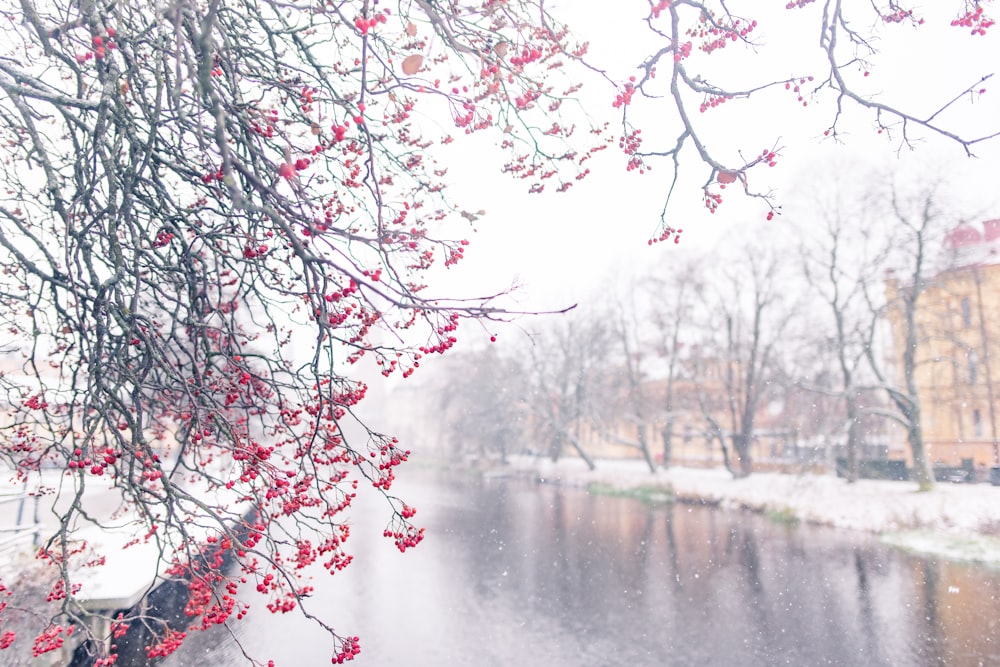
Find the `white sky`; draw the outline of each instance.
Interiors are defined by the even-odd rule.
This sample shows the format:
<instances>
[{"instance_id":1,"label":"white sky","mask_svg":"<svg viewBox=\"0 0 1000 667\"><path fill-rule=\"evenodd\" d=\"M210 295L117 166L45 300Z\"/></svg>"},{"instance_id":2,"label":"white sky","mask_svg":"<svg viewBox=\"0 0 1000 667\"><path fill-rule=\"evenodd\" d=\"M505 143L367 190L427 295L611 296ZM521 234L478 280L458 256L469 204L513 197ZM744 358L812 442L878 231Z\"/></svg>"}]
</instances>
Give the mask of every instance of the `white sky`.
<instances>
[{"instance_id":1,"label":"white sky","mask_svg":"<svg viewBox=\"0 0 1000 667\"><path fill-rule=\"evenodd\" d=\"M655 262L673 262L678 254L740 241L743 233L767 234L777 240L793 238L809 207L796 199L796 184L814 185L835 163L859 169L883 165L918 178L937 171L951 182L956 214L1000 218L1000 138L977 147L978 160L966 158L961 147L931 136L917 152L895 153L898 146L873 132L871 113L850 111L841 129L848 132L846 147L818 141L832 117L832 96L822 96L804 110L783 89L724 105L696 119L716 123L707 138L719 158L738 166L737 147L752 155L778 141L785 149L776 168L750 171L751 178L767 177L786 213L769 223L764 220L766 209L731 190L718 214L709 214L702 205L700 187L709 173L691 153L682 164L682 180L669 209L669 221L685 230L680 244L646 245L656 230L670 175L665 162L646 175L625 172L625 157L615 148L593 162L591 177L562 194L529 195L525 184L500 173L503 155L455 141L456 165L449 173L451 192L470 210L485 209L463 263L450 270L445 283L467 294L499 291L516 279L523 284L518 305L528 310L554 308L597 294L613 270L628 272ZM979 38L947 25L960 2L939 0L917 10L929 18L920 30L897 26L882 36L882 54L866 80L856 71L854 80L881 100L927 114L985 74L1000 70L1000 26ZM756 56L735 47L703 58L714 83L735 88L794 75L823 72L817 37L821 2L790 12L778 1L770 11L760 1L728 3L731 10L758 19L757 37L766 44ZM638 0L610 5L602 0L563 0L550 9L569 22L576 33L591 42L591 61L602 65L618 80L626 79L654 46L642 21L649 4ZM1000 71L974 105L964 101L942 118L948 126L967 136L1000 128ZM595 119L605 112L614 123L613 90L595 79L583 91ZM661 118L671 118L666 101L646 102L642 126L650 143ZM848 0L845 4L864 11L868 0Z\"/></svg>"}]
</instances>

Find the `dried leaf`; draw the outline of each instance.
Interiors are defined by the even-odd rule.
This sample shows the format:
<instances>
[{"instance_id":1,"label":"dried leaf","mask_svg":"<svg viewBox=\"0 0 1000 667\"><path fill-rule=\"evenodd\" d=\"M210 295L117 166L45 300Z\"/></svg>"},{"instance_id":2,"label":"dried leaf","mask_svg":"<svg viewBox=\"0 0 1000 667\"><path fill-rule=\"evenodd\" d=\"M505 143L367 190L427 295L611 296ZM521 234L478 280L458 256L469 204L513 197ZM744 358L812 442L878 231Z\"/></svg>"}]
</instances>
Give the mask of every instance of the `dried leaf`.
<instances>
[{"instance_id":1,"label":"dried leaf","mask_svg":"<svg viewBox=\"0 0 1000 667\"><path fill-rule=\"evenodd\" d=\"M402 70L405 75L413 75L421 68L423 61L423 56L419 54L409 56L402 61Z\"/></svg>"},{"instance_id":2,"label":"dried leaf","mask_svg":"<svg viewBox=\"0 0 1000 667\"><path fill-rule=\"evenodd\" d=\"M508 42L498 42L494 47L494 53L501 58L505 57L508 50Z\"/></svg>"},{"instance_id":3,"label":"dried leaf","mask_svg":"<svg viewBox=\"0 0 1000 667\"><path fill-rule=\"evenodd\" d=\"M407 36L414 37L417 33L417 28L415 24L411 22L408 22L405 29Z\"/></svg>"}]
</instances>

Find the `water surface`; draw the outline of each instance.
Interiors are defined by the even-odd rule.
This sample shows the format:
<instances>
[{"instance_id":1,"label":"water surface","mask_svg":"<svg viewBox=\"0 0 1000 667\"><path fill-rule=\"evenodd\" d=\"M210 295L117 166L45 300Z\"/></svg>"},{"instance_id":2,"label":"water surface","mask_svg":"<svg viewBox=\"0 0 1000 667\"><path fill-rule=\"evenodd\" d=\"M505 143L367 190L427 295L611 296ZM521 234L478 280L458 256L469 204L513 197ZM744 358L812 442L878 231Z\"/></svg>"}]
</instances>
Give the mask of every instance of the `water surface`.
<instances>
[{"instance_id":1,"label":"water surface","mask_svg":"<svg viewBox=\"0 0 1000 667\"><path fill-rule=\"evenodd\" d=\"M516 481L461 479L406 471L398 492L419 509L417 517L429 535L417 549L401 554L380 534L387 516L378 502L363 502L353 511L353 565L332 578L319 573L311 609L333 621L342 633L361 636L362 653L353 665L488 666L529 665L571 667L618 665L1000 665L1000 585L993 570L910 555L881 544L869 536L826 528L780 524L761 516L686 505L649 506L636 500L588 494L585 490L531 485ZM271 616L251 593L257 611L234 625L236 640L220 629L194 635L166 664L172 667L246 665L239 644L253 656L295 666L329 664L330 641L298 615Z\"/></svg>"}]
</instances>

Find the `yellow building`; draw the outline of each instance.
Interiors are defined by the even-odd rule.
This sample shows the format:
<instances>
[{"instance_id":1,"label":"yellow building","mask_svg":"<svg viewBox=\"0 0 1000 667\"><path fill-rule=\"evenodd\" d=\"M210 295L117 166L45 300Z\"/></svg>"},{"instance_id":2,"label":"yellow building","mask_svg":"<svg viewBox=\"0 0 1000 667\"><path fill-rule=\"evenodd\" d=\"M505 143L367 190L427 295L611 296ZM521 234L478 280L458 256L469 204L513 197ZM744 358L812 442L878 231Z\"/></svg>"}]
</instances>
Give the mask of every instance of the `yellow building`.
<instances>
[{"instance_id":1,"label":"yellow building","mask_svg":"<svg viewBox=\"0 0 1000 667\"><path fill-rule=\"evenodd\" d=\"M963 225L952 231L945 239L949 267L931 276L917 300L914 315L916 334L915 380L921 405L921 426L931 464L954 466L971 463L976 466L1000 465L1000 403L1000 232L1000 220L992 220L979 227ZM897 374L902 378L902 350L905 345L900 308L890 308L890 321L893 332L893 356L899 365ZM898 281L890 279L887 283L887 294L891 302L899 290Z\"/></svg>"}]
</instances>

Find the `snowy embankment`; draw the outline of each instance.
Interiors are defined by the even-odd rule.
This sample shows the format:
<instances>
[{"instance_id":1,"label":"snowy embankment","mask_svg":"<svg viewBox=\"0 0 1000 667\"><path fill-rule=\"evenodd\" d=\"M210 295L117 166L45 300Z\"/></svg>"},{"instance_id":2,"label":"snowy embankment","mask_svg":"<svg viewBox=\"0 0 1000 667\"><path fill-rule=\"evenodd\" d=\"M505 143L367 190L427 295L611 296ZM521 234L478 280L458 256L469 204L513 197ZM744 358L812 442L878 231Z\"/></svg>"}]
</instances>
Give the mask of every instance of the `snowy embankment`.
<instances>
[{"instance_id":1,"label":"snowy embankment","mask_svg":"<svg viewBox=\"0 0 1000 667\"><path fill-rule=\"evenodd\" d=\"M574 486L596 485L624 492L661 489L677 501L711 504L725 508L748 510L816 524L879 534L887 542L912 550L954 559L976 561L1000 567L1000 488L984 484L938 484L933 492L917 493L915 483L863 479L851 485L834 475L757 473L742 479L735 479L723 469L703 469L676 467L651 473L641 460L598 460L596 470L588 471L580 459L564 459L554 463L546 458L512 457L510 468L537 477L539 481Z\"/></svg>"}]
</instances>

